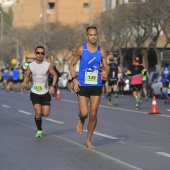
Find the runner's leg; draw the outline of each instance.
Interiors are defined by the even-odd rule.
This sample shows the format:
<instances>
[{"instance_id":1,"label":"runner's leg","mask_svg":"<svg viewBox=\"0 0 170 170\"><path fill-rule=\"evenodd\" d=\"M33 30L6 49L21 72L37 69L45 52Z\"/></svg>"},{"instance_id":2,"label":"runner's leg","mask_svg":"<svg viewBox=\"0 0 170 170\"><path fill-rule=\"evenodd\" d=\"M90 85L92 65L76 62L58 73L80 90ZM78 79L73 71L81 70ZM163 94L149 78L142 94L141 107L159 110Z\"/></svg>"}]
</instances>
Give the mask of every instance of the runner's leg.
<instances>
[{"instance_id":1,"label":"runner's leg","mask_svg":"<svg viewBox=\"0 0 170 170\"><path fill-rule=\"evenodd\" d=\"M97 112L99 105L100 100L100 96L91 96L90 99L90 110L89 117L88 128L87 126L88 130L86 142L86 146L91 149L95 148L91 143L91 138L95 128L97 124Z\"/></svg>"},{"instance_id":2,"label":"runner's leg","mask_svg":"<svg viewBox=\"0 0 170 170\"><path fill-rule=\"evenodd\" d=\"M89 99L87 97L78 95L79 110L79 120L77 126L77 132L80 134L82 134L84 124L85 120L88 116L88 101Z\"/></svg>"}]
</instances>

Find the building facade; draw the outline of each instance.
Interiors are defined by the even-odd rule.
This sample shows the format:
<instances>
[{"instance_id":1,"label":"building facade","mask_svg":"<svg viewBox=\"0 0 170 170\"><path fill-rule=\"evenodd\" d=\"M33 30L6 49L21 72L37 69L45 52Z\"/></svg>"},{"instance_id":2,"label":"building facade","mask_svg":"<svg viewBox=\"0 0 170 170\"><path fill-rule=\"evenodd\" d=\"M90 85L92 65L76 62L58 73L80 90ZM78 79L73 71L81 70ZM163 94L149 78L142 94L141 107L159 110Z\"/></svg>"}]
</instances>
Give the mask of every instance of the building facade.
<instances>
[{"instance_id":1,"label":"building facade","mask_svg":"<svg viewBox=\"0 0 170 170\"><path fill-rule=\"evenodd\" d=\"M92 24L95 19L95 17L101 13L102 11L102 1L104 0L35 0L20 0L16 1L15 2L13 7L14 13L13 26L16 27L31 27L35 25L36 24L42 24L60 22L66 24L72 25L76 25L78 23L85 25L90 24Z\"/></svg>"}]
</instances>

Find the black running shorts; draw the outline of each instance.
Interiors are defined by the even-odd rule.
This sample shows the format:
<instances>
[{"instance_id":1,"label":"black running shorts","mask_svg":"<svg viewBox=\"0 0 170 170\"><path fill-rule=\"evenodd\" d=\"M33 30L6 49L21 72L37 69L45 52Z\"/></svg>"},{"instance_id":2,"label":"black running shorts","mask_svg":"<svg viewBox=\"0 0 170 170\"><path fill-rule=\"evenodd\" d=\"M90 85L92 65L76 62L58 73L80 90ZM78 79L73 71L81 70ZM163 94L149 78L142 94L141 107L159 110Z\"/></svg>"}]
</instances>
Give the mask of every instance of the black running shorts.
<instances>
[{"instance_id":1,"label":"black running shorts","mask_svg":"<svg viewBox=\"0 0 170 170\"><path fill-rule=\"evenodd\" d=\"M48 93L42 95L36 94L31 92L30 95L30 100L32 101L33 105L37 104L46 105L50 105L51 97L52 96Z\"/></svg>"},{"instance_id":2,"label":"black running shorts","mask_svg":"<svg viewBox=\"0 0 170 170\"><path fill-rule=\"evenodd\" d=\"M132 92L133 91L141 91L142 87L142 84L138 84L136 85L131 85Z\"/></svg>"},{"instance_id":3,"label":"black running shorts","mask_svg":"<svg viewBox=\"0 0 170 170\"><path fill-rule=\"evenodd\" d=\"M164 88L168 88L169 86L169 82L165 81L167 82L162 83L162 84Z\"/></svg>"},{"instance_id":4,"label":"black running shorts","mask_svg":"<svg viewBox=\"0 0 170 170\"><path fill-rule=\"evenodd\" d=\"M93 86L87 87L83 86L79 86L80 90L77 94L77 95L84 96L90 98L90 96L101 96L102 90L102 86Z\"/></svg>"},{"instance_id":5,"label":"black running shorts","mask_svg":"<svg viewBox=\"0 0 170 170\"><path fill-rule=\"evenodd\" d=\"M118 80L114 80L112 81L108 80L108 86L111 86L118 85Z\"/></svg>"}]
</instances>

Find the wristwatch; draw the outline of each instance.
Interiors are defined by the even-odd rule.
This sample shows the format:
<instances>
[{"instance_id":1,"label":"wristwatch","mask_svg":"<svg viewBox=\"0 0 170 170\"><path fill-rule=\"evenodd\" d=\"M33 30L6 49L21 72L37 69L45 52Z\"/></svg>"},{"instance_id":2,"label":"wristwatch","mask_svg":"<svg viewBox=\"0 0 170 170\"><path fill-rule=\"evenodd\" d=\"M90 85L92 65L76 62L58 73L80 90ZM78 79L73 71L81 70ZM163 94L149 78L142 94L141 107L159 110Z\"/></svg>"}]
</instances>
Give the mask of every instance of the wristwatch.
<instances>
[{"instance_id":1,"label":"wristwatch","mask_svg":"<svg viewBox=\"0 0 170 170\"><path fill-rule=\"evenodd\" d=\"M51 87L55 88L55 85L51 85Z\"/></svg>"},{"instance_id":2,"label":"wristwatch","mask_svg":"<svg viewBox=\"0 0 170 170\"><path fill-rule=\"evenodd\" d=\"M77 77L72 77L72 82L75 78Z\"/></svg>"},{"instance_id":3,"label":"wristwatch","mask_svg":"<svg viewBox=\"0 0 170 170\"><path fill-rule=\"evenodd\" d=\"M26 86L28 84L24 82L21 83L22 86Z\"/></svg>"}]
</instances>

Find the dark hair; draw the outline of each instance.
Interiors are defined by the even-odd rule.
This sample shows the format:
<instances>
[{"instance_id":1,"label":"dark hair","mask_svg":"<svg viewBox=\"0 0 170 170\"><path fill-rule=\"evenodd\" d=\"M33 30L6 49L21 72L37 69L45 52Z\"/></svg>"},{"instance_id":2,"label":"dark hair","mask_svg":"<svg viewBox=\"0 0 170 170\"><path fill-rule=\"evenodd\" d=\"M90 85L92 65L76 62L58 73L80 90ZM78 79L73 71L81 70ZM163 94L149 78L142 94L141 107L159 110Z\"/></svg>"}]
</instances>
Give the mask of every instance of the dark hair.
<instances>
[{"instance_id":1,"label":"dark hair","mask_svg":"<svg viewBox=\"0 0 170 170\"><path fill-rule=\"evenodd\" d=\"M169 63L167 62L165 62L165 67L168 67L169 65Z\"/></svg>"},{"instance_id":2,"label":"dark hair","mask_svg":"<svg viewBox=\"0 0 170 170\"><path fill-rule=\"evenodd\" d=\"M120 52L116 50L116 51L113 52L113 56L116 57L118 57L119 53Z\"/></svg>"},{"instance_id":3,"label":"dark hair","mask_svg":"<svg viewBox=\"0 0 170 170\"><path fill-rule=\"evenodd\" d=\"M37 46L35 49L35 53L38 48L44 49L44 53L45 52L45 48L42 46Z\"/></svg>"},{"instance_id":4,"label":"dark hair","mask_svg":"<svg viewBox=\"0 0 170 170\"><path fill-rule=\"evenodd\" d=\"M113 62L111 61L114 61L114 59L115 58L111 57L110 56L109 61Z\"/></svg>"},{"instance_id":5,"label":"dark hair","mask_svg":"<svg viewBox=\"0 0 170 170\"><path fill-rule=\"evenodd\" d=\"M88 32L88 30L91 29L95 29L97 32L97 27L92 25L93 26L88 26L86 29L87 34Z\"/></svg>"}]
</instances>

